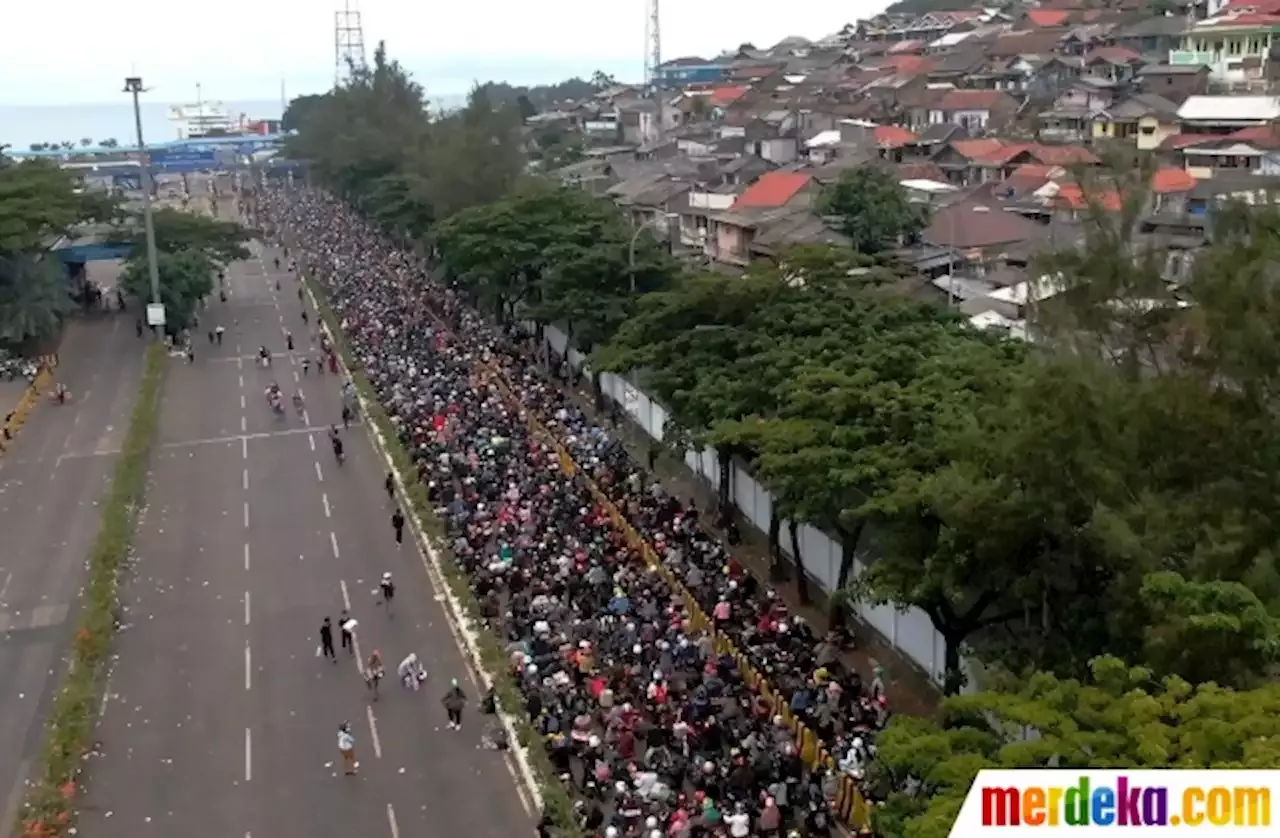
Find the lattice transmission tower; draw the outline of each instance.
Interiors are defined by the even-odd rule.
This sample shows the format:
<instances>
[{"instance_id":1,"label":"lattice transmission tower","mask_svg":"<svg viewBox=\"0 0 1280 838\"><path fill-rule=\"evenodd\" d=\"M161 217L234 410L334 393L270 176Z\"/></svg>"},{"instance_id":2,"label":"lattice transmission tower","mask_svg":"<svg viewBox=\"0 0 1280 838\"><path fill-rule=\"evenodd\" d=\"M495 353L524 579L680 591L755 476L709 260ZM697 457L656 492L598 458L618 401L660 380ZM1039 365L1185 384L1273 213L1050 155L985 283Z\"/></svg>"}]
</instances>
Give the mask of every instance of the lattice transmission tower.
<instances>
[{"instance_id":1,"label":"lattice transmission tower","mask_svg":"<svg viewBox=\"0 0 1280 838\"><path fill-rule=\"evenodd\" d=\"M645 0L646 6L644 82L651 90L656 90L659 85L659 68L661 61L660 0Z\"/></svg>"},{"instance_id":2,"label":"lattice transmission tower","mask_svg":"<svg viewBox=\"0 0 1280 838\"><path fill-rule=\"evenodd\" d=\"M366 67L365 48L361 14L358 7L358 0L344 0L343 8L335 12L334 43L335 65L335 88L350 78L353 72L363 71Z\"/></svg>"}]
</instances>

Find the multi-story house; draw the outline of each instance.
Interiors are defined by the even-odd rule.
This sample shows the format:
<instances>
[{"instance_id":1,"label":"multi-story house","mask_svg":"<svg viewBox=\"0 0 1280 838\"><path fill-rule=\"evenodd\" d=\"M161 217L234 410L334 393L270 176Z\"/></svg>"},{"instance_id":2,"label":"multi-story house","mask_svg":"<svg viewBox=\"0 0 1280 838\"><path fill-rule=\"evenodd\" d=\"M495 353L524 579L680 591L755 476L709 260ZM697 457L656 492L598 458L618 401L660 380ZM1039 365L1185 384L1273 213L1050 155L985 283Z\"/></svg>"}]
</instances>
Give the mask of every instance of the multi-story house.
<instances>
[{"instance_id":1,"label":"multi-story house","mask_svg":"<svg viewBox=\"0 0 1280 838\"><path fill-rule=\"evenodd\" d=\"M1272 46L1280 32L1280 0L1257 0L1257 2L1196 23L1186 31L1178 48L1169 52L1169 63L1175 65L1208 67L1212 81L1235 88L1246 88L1262 83L1265 79Z\"/></svg>"}]
</instances>

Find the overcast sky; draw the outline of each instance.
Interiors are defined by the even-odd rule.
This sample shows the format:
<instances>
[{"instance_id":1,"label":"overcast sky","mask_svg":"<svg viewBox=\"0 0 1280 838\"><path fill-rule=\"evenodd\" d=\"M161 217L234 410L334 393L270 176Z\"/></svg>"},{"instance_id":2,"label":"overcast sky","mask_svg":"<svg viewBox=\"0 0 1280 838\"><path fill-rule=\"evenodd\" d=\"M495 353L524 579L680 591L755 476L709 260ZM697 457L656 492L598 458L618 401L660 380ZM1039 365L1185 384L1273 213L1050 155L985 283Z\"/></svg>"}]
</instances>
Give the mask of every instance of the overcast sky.
<instances>
[{"instance_id":1,"label":"overcast sky","mask_svg":"<svg viewBox=\"0 0 1280 838\"><path fill-rule=\"evenodd\" d=\"M217 0L211 3L176 3L171 0L133 0L122 6L95 0L64 0L55 6L17 0L4 4L5 45L0 51L0 104L66 104L119 101L123 76L140 73L158 100L179 101L194 99L196 83L202 83L205 97L229 100L278 99L282 77L290 95L323 91L333 80L334 11L344 0ZM637 80L644 64L644 0L471 0L467 2L412 2L408 0L363 0L360 4L368 53L380 39L387 41L390 54L409 67L433 96L465 92L473 80L505 80L518 83L550 82L599 69ZM774 0L737 0L733 3L665 0L662 24L664 58L713 53L749 41L763 47L793 34L816 39L885 7L888 0L840 0L787 6Z\"/></svg>"}]
</instances>

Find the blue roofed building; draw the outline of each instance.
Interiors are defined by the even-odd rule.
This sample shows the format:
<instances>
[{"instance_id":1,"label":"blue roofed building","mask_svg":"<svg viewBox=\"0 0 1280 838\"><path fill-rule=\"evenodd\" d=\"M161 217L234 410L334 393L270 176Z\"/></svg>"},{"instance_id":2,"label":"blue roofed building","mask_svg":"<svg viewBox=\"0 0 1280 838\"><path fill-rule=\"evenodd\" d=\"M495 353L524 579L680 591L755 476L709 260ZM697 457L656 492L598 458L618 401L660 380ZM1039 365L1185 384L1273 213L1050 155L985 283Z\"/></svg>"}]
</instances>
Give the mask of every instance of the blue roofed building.
<instances>
[{"instance_id":1,"label":"blue roofed building","mask_svg":"<svg viewBox=\"0 0 1280 838\"><path fill-rule=\"evenodd\" d=\"M728 65L717 63L698 57L686 57L675 59L661 64L656 71L656 80L660 86L671 88L685 87L690 85L715 84L725 79L729 69Z\"/></svg>"}]
</instances>

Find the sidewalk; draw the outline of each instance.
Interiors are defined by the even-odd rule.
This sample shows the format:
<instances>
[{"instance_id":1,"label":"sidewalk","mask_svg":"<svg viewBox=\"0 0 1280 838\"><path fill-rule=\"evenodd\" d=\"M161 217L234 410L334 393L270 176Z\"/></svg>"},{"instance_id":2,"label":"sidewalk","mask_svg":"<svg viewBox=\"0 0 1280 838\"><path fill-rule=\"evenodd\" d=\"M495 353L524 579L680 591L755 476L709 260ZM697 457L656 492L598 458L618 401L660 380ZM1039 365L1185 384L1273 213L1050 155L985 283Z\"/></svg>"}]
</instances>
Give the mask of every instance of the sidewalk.
<instances>
[{"instance_id":1,"label":"sidewalk","mask_svg":"<svg viewBox=\"0 0 1280 838\"><path fill-rule=\"evenodd\" d=\"M860 673L866 683L870 683L874 666L884 666L886 688L893 711L913 715L933 715L942 696L931 680L876 632L853 617L849 617L850 626L856 638L855 648L845 651L841 656L843 662ZM666 449L662 449L653 471L667 489L684 502L695 498L700 509L712 510L718 502L709 482L694 473ZM646 464L652 438L620 410L621 424L615 424L613 417L599 415L590 392L584 389L568 388L575 402L604 426L614 430L637 464ZM770 585L767 534L745 521L740 528L741 544L732 550L734 557L757 578ZM828 624L825 593L815 581L809 585L811 605L800 606L793 581L786 581L774 587L792 612L801 615L817 630L825 630ZM725 534L712 526L711 515L702 516L702 525L723 539ZM789 579L794 580L795 567L784 551L781 557L788 567Z\"/></svg>"}]
</instances>

